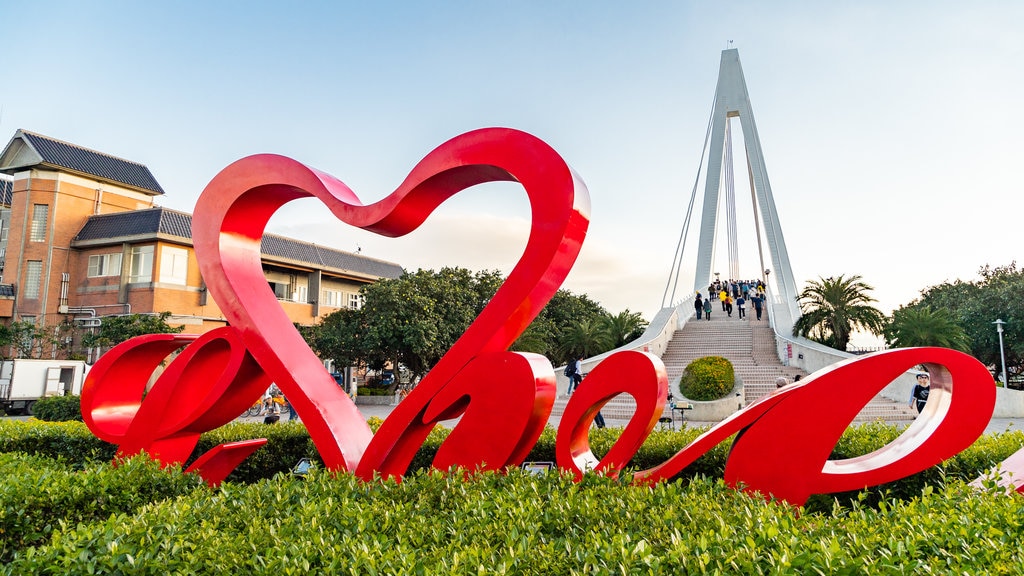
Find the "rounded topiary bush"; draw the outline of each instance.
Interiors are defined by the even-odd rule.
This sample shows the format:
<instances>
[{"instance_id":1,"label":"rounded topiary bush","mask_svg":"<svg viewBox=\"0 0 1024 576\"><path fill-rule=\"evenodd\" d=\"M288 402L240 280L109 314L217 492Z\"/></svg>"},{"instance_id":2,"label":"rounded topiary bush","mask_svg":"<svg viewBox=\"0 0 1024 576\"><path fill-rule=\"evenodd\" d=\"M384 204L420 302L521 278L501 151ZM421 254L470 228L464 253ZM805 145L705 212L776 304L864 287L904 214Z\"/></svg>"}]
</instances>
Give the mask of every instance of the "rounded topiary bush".
<instances>
[{"instance_id":1,"label":"rounded topiary bush","mask_svg":"<svg viewBox=\"0 0 1024 576\"><path fill-rule=\"evenodd\" d=\"M53 396L40 399L34 403L33 410L33 415L40 420L53 422L72 421L83 421L82 417L79 396Z\"/></svg>"},{"instance_id":2,"label":"rounded topiary bush","mask_svg":"<svg viewBox=\"0 0 1024 576\"><path fill-rule=\"evenodd\" d=\"M734 370L730 361L722 357L716 356L709 356L694 360L685 369L679 383L680 391L687 399L701 401L715 400L724 397L733 389L735 380Z\"/></svg>"}]
</instances>

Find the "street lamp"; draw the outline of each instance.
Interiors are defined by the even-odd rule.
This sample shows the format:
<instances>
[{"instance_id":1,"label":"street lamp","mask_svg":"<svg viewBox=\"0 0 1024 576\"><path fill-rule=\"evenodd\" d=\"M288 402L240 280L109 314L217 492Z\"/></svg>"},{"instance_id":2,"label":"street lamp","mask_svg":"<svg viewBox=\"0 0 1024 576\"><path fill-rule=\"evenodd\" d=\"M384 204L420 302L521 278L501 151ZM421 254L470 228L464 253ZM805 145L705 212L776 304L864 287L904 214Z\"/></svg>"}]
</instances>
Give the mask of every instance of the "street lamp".
<instances>
[{"instance_id":1,"label":"street lamp","mask_svg":"<svg viewBox=\"0 0 1024 576\"><path fill-rule=\"evenodd\" d=\"M999 319L998 319L992 324L996 324L999 341L1001 361L1002 371L1002 379L1004 387L1008 387L1008 383L1005 362L1005 357L1003 343L1003 325L1007 323Z\"/></svg>"}]
</instances>

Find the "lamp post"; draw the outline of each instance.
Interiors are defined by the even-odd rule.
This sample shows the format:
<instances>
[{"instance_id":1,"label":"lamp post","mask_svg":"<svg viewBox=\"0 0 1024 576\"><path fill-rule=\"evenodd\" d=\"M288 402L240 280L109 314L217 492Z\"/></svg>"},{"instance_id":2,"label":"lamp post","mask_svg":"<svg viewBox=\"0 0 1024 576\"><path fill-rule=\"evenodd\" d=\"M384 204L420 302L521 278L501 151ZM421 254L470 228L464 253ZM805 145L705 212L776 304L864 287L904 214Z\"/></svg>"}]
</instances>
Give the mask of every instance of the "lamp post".
<instances>
[{"instance_id":1,"label":"lamp post","mask_svg":"<svg viewBox=\"0 0 1024 576\"><path fill-rule=\"evenodd\" d=\"M1002 374L1002 379L1004 388L1008 387L1008 383L1005 362L1005 357L1003 343L1003 325L1007 323L999 319L998 319L992 323L996 325L999 340Z\"/></svg>"}]
</instances>

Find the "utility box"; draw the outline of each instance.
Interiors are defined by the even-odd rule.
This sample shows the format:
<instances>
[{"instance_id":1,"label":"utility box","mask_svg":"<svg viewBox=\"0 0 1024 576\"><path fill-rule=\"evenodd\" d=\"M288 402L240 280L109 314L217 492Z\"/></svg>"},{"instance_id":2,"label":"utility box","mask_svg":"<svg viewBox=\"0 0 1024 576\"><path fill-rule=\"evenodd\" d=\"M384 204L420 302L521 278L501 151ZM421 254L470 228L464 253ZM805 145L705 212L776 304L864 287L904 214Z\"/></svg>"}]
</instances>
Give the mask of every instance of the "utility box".
<instances>
[{"instance_id":1,"label":"utility box","mask_svg":"<svg viewBox=\"0 0 1024 576\"><path fill-rule=\"evenodd\" d=\"M32 414L34 403L41 398L53 396L80 395L87 370L85 362L77 360L53 360L15 359L0 362L0 408L9 414L16 413Z\"/></svg>"}]
</instances>

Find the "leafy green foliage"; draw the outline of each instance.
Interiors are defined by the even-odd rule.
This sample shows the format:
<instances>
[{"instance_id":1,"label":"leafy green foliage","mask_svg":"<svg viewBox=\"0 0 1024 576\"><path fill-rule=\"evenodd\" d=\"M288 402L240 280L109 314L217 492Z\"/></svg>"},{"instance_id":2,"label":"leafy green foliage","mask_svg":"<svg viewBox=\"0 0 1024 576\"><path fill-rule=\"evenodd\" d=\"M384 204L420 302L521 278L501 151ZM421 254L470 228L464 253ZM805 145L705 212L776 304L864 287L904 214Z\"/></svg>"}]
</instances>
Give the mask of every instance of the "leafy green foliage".
<instances>
[{"instance_id":1,"label":"leafy green foliage","mask_svg":"<svg viewBox=\"0 0 1024 576\"><path fill-rule=\"evenodd\" d=\"M911 307L903 307L893 312L892 318L888 320L884 329L884 334L889 347L908 347L931 346L950 348L966 352L970 351L970 341L963 329L957 323L951 312L946 309L934 310L925 306L915 306Z\"/></svg>"},{"instance_id":2,"label":"leafy green foliage","mask_svg":"<svg viewBox=\"0 0 1024 576\"><path fill-rule=\"evenodd\" d=\"M116 446L103 441L93 435L84 423L76 421L58 422L45 422L37 420L24 421L5 419L0 421L0 453L20 452L32 455L40 455L60 460L70 466L80 469L95 462L110 461L116 452Z\"/></svg>"},{"instance_id":3,"label":"leafy green foliage","mask_svg":"<svg viewBox=\"0 0 1024 576\"><path fill-rule=\"evenodd\" d=\"M735 378L734 369L730 361L725 358L717 356L709 356L694 360L686 367L679 383L680 391L685 397L691 400L703 401L714 400L724 397L732 390L735 384Z\"/></svg>"},{"instance_id":4,"label":"leafy green foliage","mask_svg":"<svg viewBox=\"0 0 1024 576\"><path fill-rule=\"evenodd\" d=\"M53 422L74 421L82 421L80 396L55 396L43 398L36 402L33 409L34 415L38 420Z\"/></svg>"},{"instance_id":5,"label":"leafy green foliage","mask_svg":"<svg viewBox=\"0 0 1024 576\"><path fill-rule=\"evenodd\" d=\"M74 335L78 330L73 322L67 321L50 326L27 321L15 321L8 324L0 324L0 359L11 357L16 358L53 358L66 359L71 356L71 343Z\"/></svg>"},{"instance_id":6,"label":"leafy green foliage","mask_svg":"<svg viewBox=\"0 0 1024 576\"><path fill-rule=\"evenodd\" d=\"M969 348L970 354L987 366L993 367L994 372L1001 371L999 336L993 322L997 319L1005 320L1003 340L1007 374L1011 380L1024 373L1024 270L1018 270L1014 262L1006 266L993 268L987 265L979 270L980 280L968 282L957 280L926 288L919 299L904 308L940 310L947 311L957 325L961 327L970 343Z\"/></svg>"},{"instance_id":7,"label":"leafy green foliage","mask_svg":"<svg viewBox=\"0 0 1024 576\"><path fill-rule=\"evenodd\" d=\"M314 472L304 481L281 478L245 486L226 484L214 493L197 490L105 518L63 525L45 545L25 550L2 570L12 574L122 573L373 574L564 574L787 573L850 574L1015 572L1024 558L1024 543L1019 498L971 489L956 481L906 501L891 500L876 508L858 507L820 512L801 511L738 492L713 479L698 479L688 484L664 483L651 487L629 487L614 479L589 474L581 484L554 473L533 477L515 469L507 474L416 474L402 481L361 483L346 473L336 476Z\"/></svg>"},{"instance_id":8,"label":"leafy green foliage","mask_svg":"<svg viewBox=\"0 0 1024 576\"><path fill-rule=\"evenodd\" d=\"M157 314L132 314L102 317L102 323L98 330L90 334L85 335L82 339L83 346L90 348L96 347L109 348L135 337L148 334L181 333L185 326L172 327L167 322L172 313L168 311Z\"/></svg>"},{"instance_id":9,"label":"leafy green foliage","mask_svg":"<svg viewBox=\"0 0 1024 576\"><path fill-rule=\"evenodd\" d=\"M868 294L874 288L865 283L858 274L847 278L841 275L809 282L799 296L802 314L795 324L793 330L794 335L806 337L836 349L845 351L854 329L860 328L879 335L883 330L885 318L884 314L869 304L876 300Z\"/></svg>"},{"instance_id":10,"label":"leafy green foliage","mask_svg":"<svg viewBox=\"0 0 1024 576\"><path fill-rule=\"evenodd\" d=\"M102 521L115 513L130 513L148 504L182 494L205 493L203 481L197 475L185 475L178 469L161 470L158 463L146 457L139 457L118 463L116 467L111 464L96 465L74 474L56 461L36 456L16 454L0 454L0 475L5 481L0 495L0 562L9 562L18 550L43 543L56 531L63 531L82 522Z\"/></svg>"},{"instance_id":11,"label":"leafy green foliage","mask_svg":"<svg viewBox=\"0 0 1024 576\"><path fill-rule=\"evenodd\" d=\"M472 272L462 268L444 268L439 271L425 270L405 274L399 279L382 280L361 289L366 301L360 310L343 309L329 315L318 325L298 328L312 349L322 358L334 360L336 365L366 366L371 369L380 369L389 363L406 367L414 379L424 374L454 345L493 297L504 280L497 271ZM600 354L638 337L647 326L642 316L627 310L615 316L585 295L576 295L567 290L559 290L524 332L511 346L512 350L533 352L547 356L552 363L558 364L573 356L585 357Z\"/></svg>"}]
</instances>

